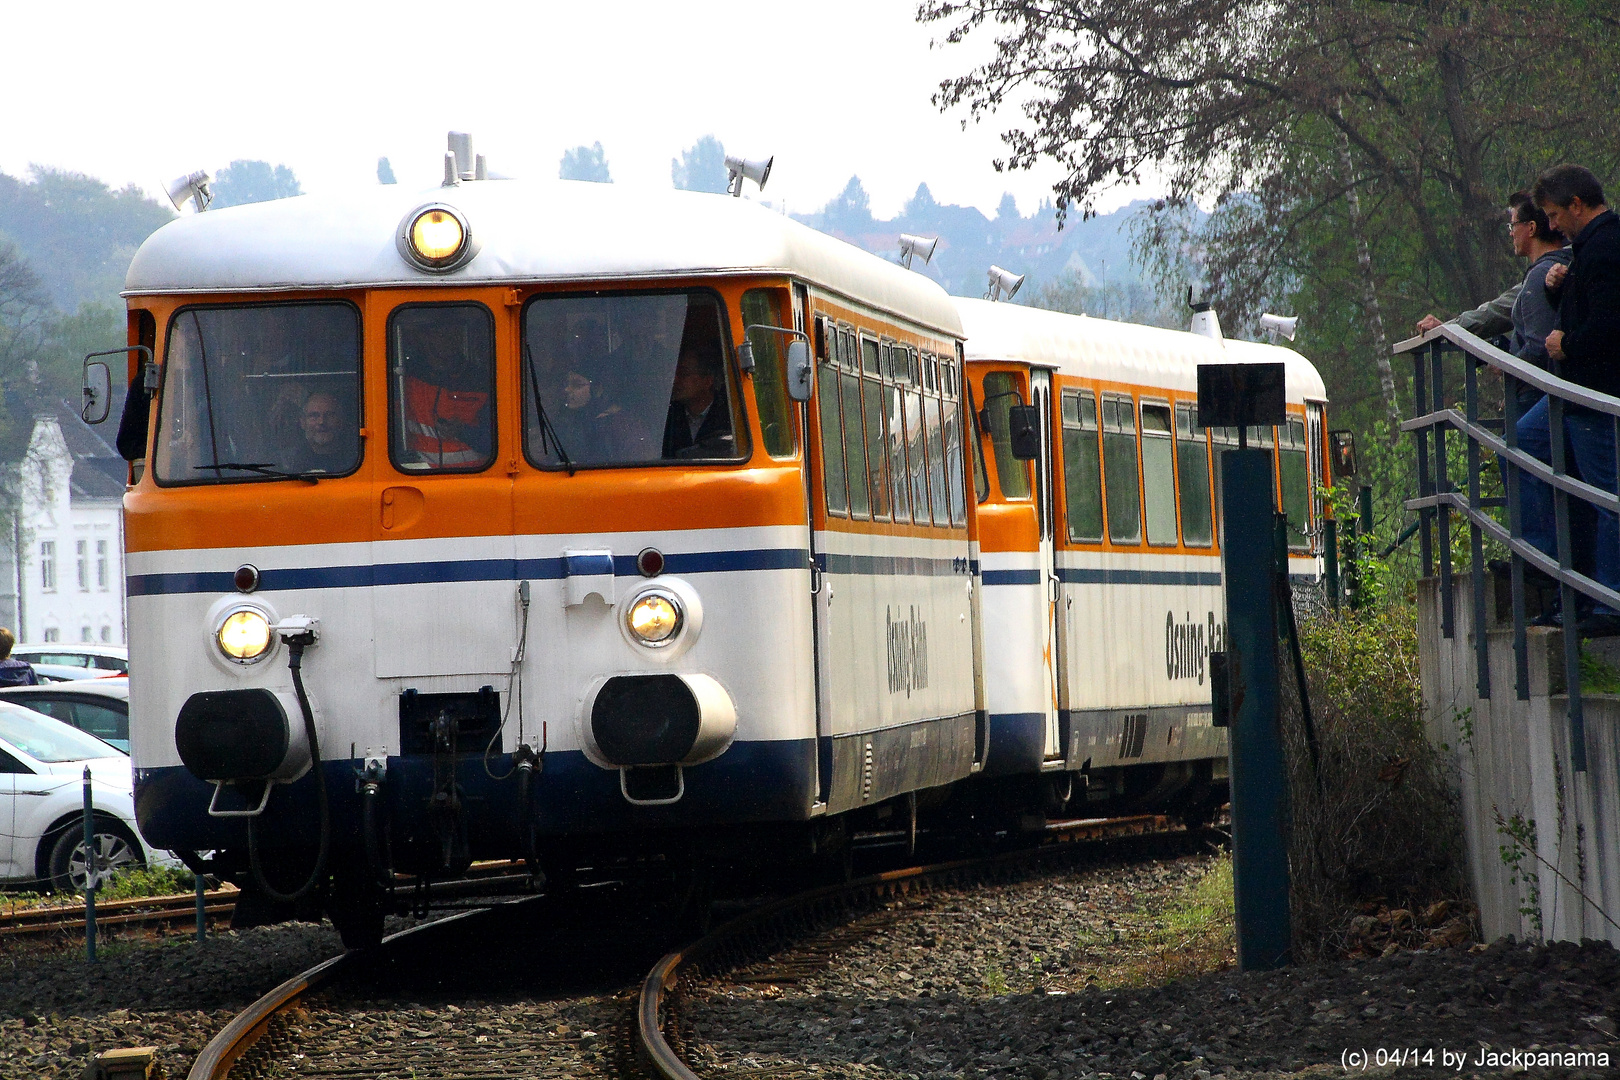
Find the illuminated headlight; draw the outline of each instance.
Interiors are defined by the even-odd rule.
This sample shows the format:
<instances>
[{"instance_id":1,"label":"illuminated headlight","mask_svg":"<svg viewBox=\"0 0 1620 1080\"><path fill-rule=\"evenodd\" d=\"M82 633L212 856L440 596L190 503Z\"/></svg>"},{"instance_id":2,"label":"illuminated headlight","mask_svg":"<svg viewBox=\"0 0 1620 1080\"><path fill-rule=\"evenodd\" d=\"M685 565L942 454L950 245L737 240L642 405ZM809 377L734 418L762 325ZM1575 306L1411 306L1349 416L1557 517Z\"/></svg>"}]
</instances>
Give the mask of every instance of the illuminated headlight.
<instances>
[{"instance_id":1,"label":"illuminated headlight","mask_svg":"<svg viewBox=\"0 0 1620 1080\"><path fill-rule=\"evenodd\" d=\"M625 617L627 629L635 640L650 647L660 647L668 644L677 637L682 627L684 616L680 602L673 594L660 591L652 591L640 595L627 609Z\"/></svg>"},{"instance_id":2,"label":"illuminated headlight","mask_svg":"<svg viewBox=\"0 0 1620 1080\"><path fill-rule=\"evenodd\" d=\"M234 611L223 620L216 633L216 639L219 647L226 657L238 663L250 663L262 657L269 649L273 641L272 631L268 620L261 611L251 608L242 608Z\"/></svg>"},{"instance_id":3,"label":"illuminated headlight","mask_svg":"<svg viewBox=\"0 0 1620 1080\"><path fill-rule=\"evenodd\" d=\"M398 247L409 262L422 269L437 272L447 272L462 266L476 254L466 218L456 208L443 204L433 204L417 208L403 219L398 235Z\"/></svg>"}]
</instances>

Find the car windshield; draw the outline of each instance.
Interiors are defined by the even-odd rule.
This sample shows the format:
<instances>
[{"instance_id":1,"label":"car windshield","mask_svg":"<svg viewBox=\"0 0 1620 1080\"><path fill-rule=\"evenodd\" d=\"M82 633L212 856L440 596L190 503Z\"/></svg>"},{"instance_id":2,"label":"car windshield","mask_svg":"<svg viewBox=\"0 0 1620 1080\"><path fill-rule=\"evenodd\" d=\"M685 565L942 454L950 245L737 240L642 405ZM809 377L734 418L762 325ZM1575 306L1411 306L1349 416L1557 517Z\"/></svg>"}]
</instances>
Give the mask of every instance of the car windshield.
<instances>
[{"instance_id":1,"label":"car windshield","mask_svg":"<svg viewBox=\"0 0 1620 1080\"><path fill-rule=\"evenodd\" d=\"M354 308L341 302L184 309L170 324L161 396L160 432L156 442L156 476L163 483L205 483L348 474L358 466L361 448L359 415L359 319Z\"/></svg>"},{"instance_id":2,"label":"car windshield","mask_svg":"<svg viewBox=\"0 0 1620 1080\"><path fill-rule=\"evenodd\" d=\"M732 461L744 456L734 388L726 360L723 310L717 297L705 290L538 298L527 307L523 327L525 449L530 462L543 467L630 465L672 461Z\"/></svg>"},{"instance_id":3,"label":"car windshield","mask_svg":"<svg viewBox=\"0 0 1620 1080\"><path fill-rule=\"evenodd\" d=\"M108 744L71 726L29 709L17 705L0 703L0 737L24 753L41 762L54 763L120 756L120 752Z\"/></svg>"}]
</instances>

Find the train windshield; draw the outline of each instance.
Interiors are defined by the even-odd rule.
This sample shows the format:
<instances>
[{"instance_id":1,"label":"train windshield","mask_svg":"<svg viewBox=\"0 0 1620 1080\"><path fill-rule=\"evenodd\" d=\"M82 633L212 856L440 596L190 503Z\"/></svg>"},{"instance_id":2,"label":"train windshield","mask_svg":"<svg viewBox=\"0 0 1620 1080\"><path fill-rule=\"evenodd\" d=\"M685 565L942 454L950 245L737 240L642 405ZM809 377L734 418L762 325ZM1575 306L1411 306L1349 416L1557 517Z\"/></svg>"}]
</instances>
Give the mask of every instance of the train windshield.
<instances>
[{"instance_id":1,"label":"train windshield","mask_svg":"<svg viewBox=\"0 0 1620 1080\"><path fill-rule=\"evenodd\" d=\"M161 483L180 484L333 476L354 472L360 460L360 330L358 312L348 304L330 302L184 309L171 321L161 397L160 431L156 443L155 473Z\"/></svg>"},{"instance_id":2,"label":"train windshield","mask_svg":"<svg viewBox=\"0 0 1620 1080\"><path fill-rule=\"evenodd\" d=\"M525 452L531 463L544 468L649 464L672 461L734 461L745 455L735 389L725 358L724 314L719 298L705 289L604 295L539 297L529 304L523 322L523 356Z\"/></svg>"}]
</instances>

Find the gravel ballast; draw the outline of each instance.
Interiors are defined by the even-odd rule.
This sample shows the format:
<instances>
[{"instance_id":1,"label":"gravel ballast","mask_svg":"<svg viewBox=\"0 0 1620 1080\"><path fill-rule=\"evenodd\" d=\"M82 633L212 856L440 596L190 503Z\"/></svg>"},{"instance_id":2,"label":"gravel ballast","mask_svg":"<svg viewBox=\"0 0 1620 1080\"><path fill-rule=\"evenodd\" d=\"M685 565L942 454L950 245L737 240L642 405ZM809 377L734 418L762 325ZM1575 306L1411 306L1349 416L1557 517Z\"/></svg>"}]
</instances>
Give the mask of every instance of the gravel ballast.
<instances>
[{"instance_id":1,"label":"gravel ballast","mask_svg":"<svg viewBox=\"0 0 1620 1080\"><path fill-rule=\"evenodd\" d=\"M1607 1077L1620 1074L1614 1019L1620 1012L1620 956L1608 944L1524 946L1504 941L1478 951L1451 949L1246 974L1231 969L1175 979L1153 987L1107 987L1088 981L1096 971L1117 972L1156 947L1136 933L1146 910L1196 879L1209 861L1185 859L1167 863L1105 867L1035 882L933 895L900 922L884 912L873 935L840 951L824 973L790 985L748 981L771 963L697 991L685 1005L689 1058L706 1074L840 1077L1189 1078L1330 1075L1498 1076L1523 1070L1524 1053L1560 1052L1550 1065L1532 1056L1528 1076Z\"/></svg>"}]
</instances>

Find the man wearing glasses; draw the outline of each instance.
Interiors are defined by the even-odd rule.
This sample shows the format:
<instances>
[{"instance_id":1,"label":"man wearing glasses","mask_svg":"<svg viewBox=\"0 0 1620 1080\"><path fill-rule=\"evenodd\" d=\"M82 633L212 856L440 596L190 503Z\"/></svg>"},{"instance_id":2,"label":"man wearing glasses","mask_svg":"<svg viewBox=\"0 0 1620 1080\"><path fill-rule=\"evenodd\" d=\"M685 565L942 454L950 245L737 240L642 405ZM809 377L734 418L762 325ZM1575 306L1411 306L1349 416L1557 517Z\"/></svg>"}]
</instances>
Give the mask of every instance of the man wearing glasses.
<instances>
[{"instance_id":1,"label":"man wearing glasses","mask_svg":"<svg viewBox=\"0 0 1620 1080\"><path fill-rule=\"evenodd\" d=\"M1557 309L1549 302L1547 276L1553 266L1569 264L1572 255L1563 236L1553 229L1545 213L1537 206L1528 192L1520 191L1510 196L1506 229L1515 255L1531 260L1524 279L1493 300L1461 314L1452 320L1461 328L1484 339L1511 334L1509 353L1544 370L1551 370L1545 338L1558 325ZM1518 416L1524 416L1543 396L1540 391L1521 383L1518 388ZM1441 325L1441 320L1431 314L1418 321L1416 328L1420 335Z\"/></svg>"}]
</instances>

